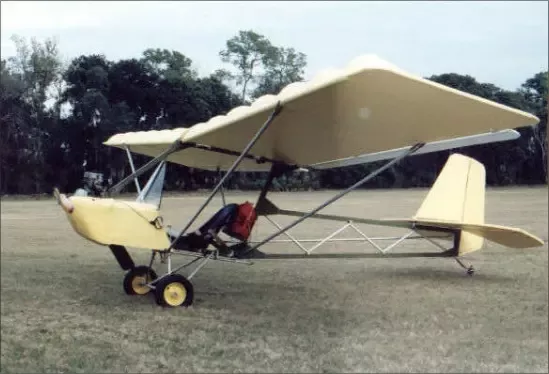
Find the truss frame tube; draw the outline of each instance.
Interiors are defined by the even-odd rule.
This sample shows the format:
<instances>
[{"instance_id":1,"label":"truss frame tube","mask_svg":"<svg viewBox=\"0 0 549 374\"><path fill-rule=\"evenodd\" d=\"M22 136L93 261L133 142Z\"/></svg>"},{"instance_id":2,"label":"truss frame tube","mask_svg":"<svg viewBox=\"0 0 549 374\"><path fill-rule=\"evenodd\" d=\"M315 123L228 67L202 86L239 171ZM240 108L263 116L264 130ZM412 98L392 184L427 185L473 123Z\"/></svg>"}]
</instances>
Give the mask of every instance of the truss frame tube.
<instances>
[{"instance_id":1,"label":"truss frame tube","mask_svg":"<svg viewBox=\"0 0 549 374\"><path fill-rule=\"evenodd\" d=\"M381 253L386 253L397 246L405 240L421 239L429 241L444 251L447 249L431 239L451 239L451 232L444 236L427 236L413 230L401 236L385 237L370 237L358 228L356 226L353 221L349 220L347 223L324 238L314 239L298 239L288 232L283 233L291 239L287 240L271 240L270 243L293 243L308 255L325 243L330 242L367 242ZM349 227L355 230L362 237L358 238L333 238L337 235ZM375 242L381 240L390 240L394 242L383 248ZM268 216L266 216L267 220L277 228L279 229L283 228L278 223ZM302 243L316 243L315 245L308 249L304 247ZM262 242L260 241L256 241L249 243L253 244ZM415 232L417 235L413 235Z\"/></svg>"},{"instance_id":2,"label":"truss frame tube","mask_svg":"<svg viewBox=\"0 0 549 374\"><path fill-rule=\"evenodd\" d=\"M345 225L333 232L325 238L318 243L316 244L308 250L307 251L309 254L331 239L338 234L343 231L348 227L350 226L350 223L345 224Z\"/></svg>"},{"instance_id":3,"label":"truss frame tube","mask_svg":"<svg viewBox=\"0 0 549 374\"><path fill-rule=\"evenodd\" d=\"M294 243L298 246L305 252L308 250L302 246L301 243L317 243L322 241L327 242L365 242L367 235L357 228L352 218L348 216L348 223L344 226L353 228L362 237L342 238L332 238L325 240L328 238L298 239L287 231L283 234L291 239L274 239L269 242L271 243ZM431 239L448 239L452 237L451 233L447 233L446 235L427 236L420 233L414 236L410 235L406 240ZM373 241L381 241L398 240L403 236L386 236L384 237L367 237ZM272 225L278 229L282 228L271 216L264 216ZM262 240L250 240L250 244L260 243ZM229 240L229 242L237 242L239 241Z\"/></svg>"},{"instance_id":4,"label":"truss frame tube","mask_svg":"<svg viewBox=\"0 0 549 374\"><path fill-rule=\"evenodd\" d=\"M362 237L354 237L350 238L333 238L325 241L329 243L334 242L365 242L366 240ZM371 237L370 239L374 241L382 241L397 240L401 238L401 236L396 236L392 237ZM300 243L317 243L325 239L323 238L316 239L294 239ZM288 239L274 239L269 242L272 243L293 243L294 240ZM424 239L423 237L417 236L411 236L406 239L411 240ZM249 241L249 243L258 243L261 241L257 240L255 241ZM229 241L236 243L239 241ZM443 237L434 237L437 238L445 238Z\"/></svg>"},{"instance_id":5,"label":"truss frame tube","mask_svg":"<svg viewBox=\"0 0 549 374\"><path fill-rule=\"evenodd\" d=\"M339 193L316 208L312 210L293 222L289 224L277 232L274 233L259 243L253 246L251 250L255 250L266 243L271 240L310 217L322 209L331 204L376 176L396 163L409 156L422 147L424 143L419 143L404 151L404 152L389 162L369 174L351 186Z\"/></svg>"},{"instance_id":6,"label":"truss frame tube","mask_svg":"<svg viewBox=\"0 0 549 374\"><path fill-rule=\"evenodd\" d=\"M260 260L278 260L301 259L364 259L400 258L451 258L455 257L452 250L448 250L444 252L419 252L415 253L411 252L397 253L332 253L318 253L306 254L302 253L298 254L287 254L289 253L281 254L267 254Z\"/></svg>"},{"instance_id":7,"label":"truss frame tube","mask_svg":"<svg viewBox=\"0 0 549 374\"><path fill-rule=\"evenodd\" d=\"M310 252L301 244L299 240L298 240L294 237L288 232L287 231L283 233L289 238L291 239L289 240L298 246L298 247L306 253ZM266 219L270 222L276 227L280 230L283 228L271 218L269 216L265 216ZM261 241L257 242L260 243L260 242Z\"/></svg>"}]
</instances>

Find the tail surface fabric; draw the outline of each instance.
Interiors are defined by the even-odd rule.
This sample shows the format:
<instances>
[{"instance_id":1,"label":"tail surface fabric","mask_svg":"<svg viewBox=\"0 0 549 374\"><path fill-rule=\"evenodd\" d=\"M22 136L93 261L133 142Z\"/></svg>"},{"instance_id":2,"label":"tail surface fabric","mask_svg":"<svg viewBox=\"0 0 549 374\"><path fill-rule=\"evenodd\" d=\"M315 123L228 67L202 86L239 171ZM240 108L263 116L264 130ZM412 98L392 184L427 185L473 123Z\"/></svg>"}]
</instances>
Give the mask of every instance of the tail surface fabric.
<instances>
[{"instance_id":1,"label":"tail surface fabric","mask_svg":"<svg viewBox=\"0 0 549 374\"><path fill-rule=\"evenodd\" d=\"M449 228L461 230L458 245L458 254L461 255L481 249L485 239L513 248L523 248L544 245L542 240L522 230L508 227L485 224L485 168L481 163L469 157L459 154L452 154L443 168L441 172L416 214L411 220L415 223L425 226Z\"/></svg>"},{"instance_id":2,"label":"tail surface fabric","mask_svg":"<svg viewBox=\"0 0 549 374\"><path fill-rule=\"evenodd\" d=\"M419 221L435 221L464 223L480 225L484 224L485 214L485 168L480 162L460 154L452 154L449 158L428 194L413 219ZM470 252L483 248L484 236L462 230L459 242L459 254Z\"/></svg>"}]
</instances>

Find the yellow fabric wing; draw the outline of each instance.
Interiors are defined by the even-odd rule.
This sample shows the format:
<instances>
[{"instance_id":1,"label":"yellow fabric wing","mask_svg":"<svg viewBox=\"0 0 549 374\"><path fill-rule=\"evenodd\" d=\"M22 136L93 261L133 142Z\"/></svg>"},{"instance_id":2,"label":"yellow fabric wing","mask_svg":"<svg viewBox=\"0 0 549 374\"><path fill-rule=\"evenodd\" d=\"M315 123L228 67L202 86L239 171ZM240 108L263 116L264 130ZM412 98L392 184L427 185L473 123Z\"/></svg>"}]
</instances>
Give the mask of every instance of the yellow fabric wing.
<instances>
[{"instance_id":1,"label":"yellow fabric wing","mask_svg":"<svg viewBox=\"0 0 549 374\"><path fill-rule=\"evenodd\" d=\"M353 60L347 67L322 72L309 81L293 83L286 87L277 95L267 95L259 98L250 105L235 108L226 115L215 117L206 122L197 124L188 129L178 128L171 130L117 134L106 141L106 145L118 147L129 146L133 152L155 157L175 141L194 142L241 152L280 100L283 110L251 150L251 154L301 165L308 165L410 146L419 142L430 142L537 124L540 120L531 114L453 89L406 72L390 63L372 55L366 55ZM218 167L224 171L234 162L234 156L193 149L185 149L169 156L169 161L192 167L214 170ZM251 160L244 160L238 170L268 170L269 164L258 164Z\"/></svg>"}]
</instances>

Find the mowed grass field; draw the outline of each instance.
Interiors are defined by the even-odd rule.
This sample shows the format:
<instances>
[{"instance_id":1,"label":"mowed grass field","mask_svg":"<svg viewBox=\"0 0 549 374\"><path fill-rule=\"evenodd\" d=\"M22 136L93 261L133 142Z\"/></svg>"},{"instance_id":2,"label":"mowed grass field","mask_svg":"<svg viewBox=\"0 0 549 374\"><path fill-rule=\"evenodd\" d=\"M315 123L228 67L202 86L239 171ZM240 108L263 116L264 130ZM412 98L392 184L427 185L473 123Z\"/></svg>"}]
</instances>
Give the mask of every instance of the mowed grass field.
<instances>
[{"instance_id":1,"label":"mowed grass field","mask_svg":"<svg viewBox=\"0 0 549 374\"><path fill-rule=\"evenodd\" d=\"M517 251L487 242L485 249L466 258L477 270L471 278L453 259L373 259L257 260L253 266L211 262L194 277L195 301L192 307L169 309L157 306L152 295L127 297L122 288L123 273L108 248L89 243L74 233L60 208L52 201L2 201L1 211L1 372L404 372L548 372L548 246ZM548 191L546 187L487 190L486 222L521 227L546 240L548 233ZM369 217L406 218L415 212L428 190L356 191L322 212ZM206 195L194 194L163 199L164 220L179 227L192 216ZM282 207L307 210L332 196L332 192L272 193L272 200ZM323 237L342 225L335 222L308 220L290 231L299 238ZM366 245L342 242L325 246L323 252L374 250ZM371 236L402 234L406 231L358 225ZM300 253L293 244L277 244L264 247L265 252ZM411 241L399 250L437 250L426 241ZM253 238L273 232L273 228L261 218ZM229 202L256 199L253 193L230 193ZM198 221L202 222L221 205L217 196ZM146 264L150 253L130 250L137 264ZM340 237L357 237L351 232L343 232ZM281 224L289 221L277 218Z\"/></svg>"}]
</instances>

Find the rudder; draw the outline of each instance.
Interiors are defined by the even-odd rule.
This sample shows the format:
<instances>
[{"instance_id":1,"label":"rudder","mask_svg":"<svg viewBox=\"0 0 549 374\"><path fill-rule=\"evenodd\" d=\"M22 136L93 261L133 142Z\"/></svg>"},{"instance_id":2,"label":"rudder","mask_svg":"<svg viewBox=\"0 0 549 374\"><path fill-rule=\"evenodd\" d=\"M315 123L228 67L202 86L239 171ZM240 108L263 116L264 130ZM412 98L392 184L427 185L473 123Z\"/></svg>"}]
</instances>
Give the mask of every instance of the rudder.
<instances>
[{"instance_id":1,"label":"rudder","mask_svg":"<svg viewBox=\"0 0 549 374\"><path fill-rule=\"evenodd\" d=\"M483 224L485 220L485 168L481 163L469 157L457 153L451 155L436 180L413 219L420 221L437 221L451 223ZM460 255L481 249L484 242L484 237L462 230L459 240L458 253Z\"/></svg>"}]
</instances>

